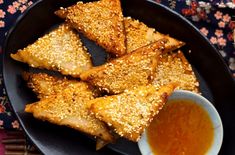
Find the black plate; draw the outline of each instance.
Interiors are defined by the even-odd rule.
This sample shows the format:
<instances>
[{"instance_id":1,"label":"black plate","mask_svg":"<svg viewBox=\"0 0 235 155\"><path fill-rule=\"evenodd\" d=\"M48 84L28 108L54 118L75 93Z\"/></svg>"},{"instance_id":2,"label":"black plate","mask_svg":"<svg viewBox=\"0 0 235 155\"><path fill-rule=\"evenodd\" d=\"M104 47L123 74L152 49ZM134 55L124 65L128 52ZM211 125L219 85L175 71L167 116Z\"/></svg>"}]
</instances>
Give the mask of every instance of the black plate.
<instances>
[{"instance_id":1,"label":"black plate","mask_svg":"<svg viewBox=\"0 0 235 155\"><path fill-rule=\"evenodd\" d=\"M62 6L68 6L76 2L72 0L43 0L36 3L19 18L8 34L4 47L3 70L4 81L11 104L23 128L29 137L44 154L56 155L69 154L115 154L109 148L117 152L124 154L140 154L137 144L121 139L115 144L111 145L99 152L95 152L95 142L91 139L84 135L71 129L65 127L61 127L44 122L39 121L33 118L32 115L24 113L24 108L25 104L35 101L35 97L29 89L25 85L21 77L21 72L31 70L27 65L14 61L9 57L10 53L31 43L55 26L63 21L57 17L52 13ZM235 83L229 71L222 58L216 50L201 33L185 19L183 17L161 5L149 1L137 0L123 0L122 4L123 10L125 16L131 16L162 32L170 35L186 42L188 44L183 49L187 57L194 68L200 81L202 94L207 98L212 101L221 116L224 128L224 140L220 154L235 154L235 124L233 119L235 118ZM103 49L98 47L92 42L83 37L81 38L92 54L93 60L95 65L99 65L103 63L106 55ZM191 54L187 52L190 48Z\"/></svg>"}]
</instances>

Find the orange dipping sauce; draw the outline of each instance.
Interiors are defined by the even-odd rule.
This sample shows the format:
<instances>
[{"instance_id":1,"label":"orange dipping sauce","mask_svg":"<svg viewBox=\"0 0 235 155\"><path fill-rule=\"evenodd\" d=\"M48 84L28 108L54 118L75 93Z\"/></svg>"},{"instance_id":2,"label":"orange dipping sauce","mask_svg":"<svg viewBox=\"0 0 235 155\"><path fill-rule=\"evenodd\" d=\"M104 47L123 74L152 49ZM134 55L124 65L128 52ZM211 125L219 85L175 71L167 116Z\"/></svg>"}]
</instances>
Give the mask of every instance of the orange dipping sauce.
<instances>
[{"instance_id":1,"label":"orange dipping sauce","mask_svg":"<svg viewBox=\"0 0 235 155\"><path fill-rule=\"evenodd\" d=\"M147 130L147 136L148 142L152 151L156 155L204 155L208 151L212 144L214 135L214 131L212 122L207 112L203 108L189 100L173 100L168 102L165 106L160 112L154 119L151 123Z\"/></svg>"}]
</instances>

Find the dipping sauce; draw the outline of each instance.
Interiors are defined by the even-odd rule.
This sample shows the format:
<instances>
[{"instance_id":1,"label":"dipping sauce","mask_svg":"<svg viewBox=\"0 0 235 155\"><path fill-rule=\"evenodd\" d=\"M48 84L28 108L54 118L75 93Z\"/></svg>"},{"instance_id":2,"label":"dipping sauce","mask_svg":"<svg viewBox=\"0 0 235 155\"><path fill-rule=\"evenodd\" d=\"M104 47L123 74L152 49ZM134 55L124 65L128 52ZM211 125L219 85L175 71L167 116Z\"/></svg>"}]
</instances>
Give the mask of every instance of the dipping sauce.
<instances>
[{"instance_id":1,"label":"dipping sauce","mask_svg":"<svg viewBox=\"0 0 235 155\"><path fill-rule=\"evenodd\" d=\"M148 142L152 151L156 155L205 155L211 146L213 141L214 133L213 125L211 120L207 112L200 106L192 101L188 100L170 100L164 107L151 123L147 130L147 136Z\"/></svg>"}]
</instances>

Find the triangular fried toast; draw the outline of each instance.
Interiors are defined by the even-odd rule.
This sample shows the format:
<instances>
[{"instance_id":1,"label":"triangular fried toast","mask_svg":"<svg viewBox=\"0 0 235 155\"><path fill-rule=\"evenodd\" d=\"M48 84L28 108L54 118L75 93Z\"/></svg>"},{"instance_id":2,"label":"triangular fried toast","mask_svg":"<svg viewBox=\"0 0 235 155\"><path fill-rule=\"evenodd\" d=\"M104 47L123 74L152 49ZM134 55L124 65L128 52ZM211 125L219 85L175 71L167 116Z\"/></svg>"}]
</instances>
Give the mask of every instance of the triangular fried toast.
<instances>
[{"instance_id":1,"label":"triangular fried toast","mask_svg":"<svg viewBox=\"0 0 235 155\"><path fill-rule=\"evenodd\" d=\"M141 47L149 44L163 38L167 38L169 41L169 42L165 44L166 48L170 48L173 47L172 50L179 48L185 44L181 41L175 39L167 35L162 34L157 31L153 28L150 28L142 22L140 22L137 20L133 19L130 17L125 17L124 19L124 23L126 35L126 39L127 51L128 53L133 51Z\"/></svg>"},{"instance_id":2,"label":"triangular fried toast","mask_svg":"<svg viewBox=\"0 0 235 155\"><path fill-rule=\"evenodd\" d=\"M92 66L89 54L87 52L85 47L83 47L82 43L77 33L72 30L67 24L62 24L57 28L49 33L38 39L37 41L21 50L20 50L15 54L11 54L11 57L16 60L21 62L28 63L31 67L40 68L45 68L45 69L58 71L65 75L70 75L74 77L78 77L83 71L87 70L92 67Z\"/></svg>"},{"instance_id":3,"label":"triangular fried toast","mask_svg":"<svg viewBox=\"0 0 235 155\"><path fill-rule=\"evenodd\" d=\"M155 115L156 115L166 102L169 95L173 92L175 85L171 84L161 87L158 91L154 86L150 85L146 86L141 86L131 90L125 90L125 92L117 95L103 97L88 101L91 106L91 110L95 115L99 119L105 122L114 129L115 132L121 136L126 138L132 141L138 141L145 128L147 127Z\"/></svg>"},{"instance_id":4,"label":"triangular fried toast","mask_svg":"<svg viewBox=\"0 0 235 155\"><path fill-rule=\"evenodd\" d=\"M101 1L90 2L86 3L80 2L70 7L64 9L62 8L55 13L64 19L66 15L66 21L73 27L84 34L89 39L94 41L109 52L117 56L125 55L126 51L125 40L123 20L123 16L121 7L120 0L99 0Z\"/></svg>"},{"instance_id":5,"label":"triangular fried toast","mask_svg":"<svg viewBox=\"0 0 235 155\"><path fill-rule=\"evenodd\" d=\"M51 95L55 95L55 94L63 92L66 89L74 86L75 85L81 92L89 90L88 89L88 84L84 82L76 80L69 80L65 77L61 78L44 73L34 73L24 72L22 75L23 79L27 82L28 87L32 89L39 99L45 98Z\"/></svg>"},{"instance_id":6,"label":"triangular fried toast","mask_svg":"<svg viewBox=\"0 0 235 155\"><path fill-rule=\"evenodd\" d=\"M156 72L153 79L153 84L158 87L160 87L169 83L175 82L179 84L180 85L176 88L178 89L182 89L192 91L198 93L199 93L199 87L198 89L199 84L190 64L189 63L182 52L178 51L179 52L163 54L159 59L157 69L156 67Z\"/></svg>"},{"instance_id":7,"label":"triangular fried toast","mask_svg":"<svg viewBox=\"0 0 235 155\"><path fill-rule=\"evenodd\" d=\"M97 87L101 90L108 92L110 94L117 94L122 92L126 89L140 85L144 85L148 84L155 70L157 64L158 58L164 49L164 45L166 42L166 40L162 40L147 46L140 48L133 52L113 60L103 65L96 67L84 72L80 76L82 80L89 82L92 85Z\"/></svg>"},{"instance_id":8,"label":"triangular fried toast","mask_svg":"<svg viewBox=\"0 0 235 155\"><path fill-rule=\"evenodd\" d=\"M109 142L113 141L113 137L110 132L106 125L102 122L94 117L94 115L89 112L89 106L90 105L86 104L89 100L94 99L92 91L87 87L87 89L82 91L80 89L80 84L75 83L70 87L57 94L49 96L46 98L44 98L39 101L35 103L29 104L26 105L25 111L33 114L35 118L47 121L59 125L65 125L93 136L98 137L104 140Z\"/></svg>"},{"instance_id":9,"label":"triangular fried toast","mask_svg":"<svg viewBox=\"0 0 235 155\"><path fill-rule=\"evenodd\" d=\"M37 95L37 97L41 99L49 97L52 95L57 95L55 94L62 93L65 89L69 89L75 85L76 85L77 92L78 91L82 93L88 91L88 92L92 91L93 92L93 96L98 96L98 92L96 90L92 89L88 89L88 87L91 88L85 82L74 80L70 80L64 77L65 78L57 78L59 77L49 75L45 73L34 73L24 72L23 75L22 74L24 80L28 82L27 83L28 87L32 89ZM105 146L107 144L111 142L109 141L105 141L102 139L98 137L97 138L96 150L98 150Z\"/></svg>"}]
</instances>

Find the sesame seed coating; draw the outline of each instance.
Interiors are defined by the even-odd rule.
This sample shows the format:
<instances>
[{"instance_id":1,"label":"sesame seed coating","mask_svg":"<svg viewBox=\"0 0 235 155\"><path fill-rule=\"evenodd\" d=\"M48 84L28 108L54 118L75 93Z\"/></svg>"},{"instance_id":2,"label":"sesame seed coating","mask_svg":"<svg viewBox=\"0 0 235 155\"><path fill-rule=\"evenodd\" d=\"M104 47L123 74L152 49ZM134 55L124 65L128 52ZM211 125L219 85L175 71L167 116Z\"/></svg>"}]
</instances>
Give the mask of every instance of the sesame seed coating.
<instances>
[{"instance_id":1,"label":"sesame seed coating","mask_svg":"<svg viewBox=\"0 0 235 155\"><path fill-rule=\"evenodd\" d=\"M172 50L179 48L185 44L183 42L173 38L167 35L162 34L154 29L155 28L150 28L146 25L143 23L131 18L132 17L125 17L124 19L124 23L126 35L127 53L132 52L132 51L141 47L149 44L155 42L160 39L165 38L169 40L166 44L166 48L170 48L175 47Z\"/></svg>"},{"instance_id":2,"label":"sesame seed coating","mask_svg":"<svg viewBox=\"0 0 235 155\"><path fill-rule=\"evenodd\" d=\"M123 93L116 95L103 97L94 99L89 101L91 105L91 109L97 118L105 122L110 126L114 128L114 131L122 137L124 137L132 141L138 141L145 128L149 125L153 118L159 111L167 101L167 97L173 92L175 86L172 83L163 87L157 91L155 87L151 85L143 86L138 87L133 89L127 90Z\"/></svg>"},{"instance_id":3,"label":"sesame seed coating","mask_svg":"<svg viewBox=\"0 0 235 155\"><path fill-rule=\"evenodd\" d=\"M95 116L89 112L89 105L85 103L89 100L94 99L92 91L87 86L86 90L81 91L81 83L72 83L70 87L66 88L63 92L60 92L54 95L51 95L46 98L44 98L39 101L35 103L29 104L26 105L25 112L33 113L34 117L43 120L59 125L64 125L75 129L94 136L99 137L104 140L109 141L109 142L113 140L113 136L110 134L109 130L104 123L95 118Z\"/></svg>"},{"instance_id":4,"label":"sesame seed coating","mask_svg":"<svg viewBox=\"0 0 235 155\"><path fill-rule=\"evenodd\" d=\"M76 29L84 34L88 38L94 41L109 52L117 56L120 56L126 53L125 40L123 20L123 16L121 7L120 0L100 0L100 1L84 3L79 1L76 5L63 9L62 7L61 11L57 11L56 14L60 17L64 18L66 15L66 21L70 24Z\"/></svg>"},{"instance_id":5,"label":"sesame seed coating","mask_svg":"<svg viewBox=\"0 0 235 155\"><path fill-rule=\"evenodd\" d=\"M39 68L45 68L45 69L58 71L65 75L70 75L74 77L78 77L82 71L87 70L92 67L92 66L89 54L86 52L86 48L82 44L78 35L66 24L63 24L57 28L49 33L38 39L37 41L21 50L20 50L15 54L11 54L11 57L16 60L27 63L32 67Z\"/></svg>"},{"instance_id":6,"label":"sesame seed coating","mask_svg":"<svg viewBox=\"0 0 235 155\"><path fill-rule=\"evenodd\" d=\"M39 39L33 44L11 55L13 59L27 63L33 67L44 68L58 71L65 75L70 75L74 77L78 77L87 82L78 81L65 78L59 78L42 73L36 74L28 73L24 73L23 77L27 82L28 86L37 94L40 101L26 105L25 111L33 114L35 118L47 121L59 125L64 125L94 136L99 138L97 145L102 147L108 143L114 141L113 131L123 137L135 142L138 141L145 128L148 126L154 117L160 111L175 88L199 92L198 88L199 84L191 67L181 51L174 53L172 51L184 45L185 43L169 36L160 33L153 28L150 28L143 23L129 17L123 18L120 0L101 0L99 1L85 3L81 2L67 8L62 8L54 13L60 17L64 18L67 24L63 24L48 34ZM101 66L92 68L90 57L78 36L70 26L81 32L88 38L94 41L100 46L106 49L109 53L114 54L117 58ZM86 82L111 95L99 98L95 98L96 95Z\"/></svg>"},{"instance_id":7,"label":"sesame seed coating","mask_svg":"<svg viewBox=\"0 0 235 155\"><path fill-rule=\"evenodd\" d=\"M161 50L164 50L164 46L165 42L162 40L147 46L140 48L133 52L113 60L101 66L95 67L87 71L83 72L80 76L82 80L86 81L102 90L107 92L111 94L117 94L122 92L127 89L141 85L147 85L151 79L151 77L154 73Z\"/></svg>"},{"instance_id":8,"label":"sesame seed coating","mask_svg":"<svg viewBox=\"0 0 235 155\"><path fill-rule=\"evenodd\" d=\"M163 85L174 82L179 84L180 85L176 88L178 89L182 89L192 91L198 93L199 93L199 83L193 71L191 66L181 51L179 51L175 53L169 53L162 55L159 59L155 74L153 80L153 85L160 87Z\"/></svg>"},{"instance_id":9,"label":"sesame seed coating","mask_svg":"<svg viewBox=\"0 0 235 155\"><path fill-rule=\"evenodd\" d=\"M75 84L77 88L80 92L87 91L88 87L87 83L81 81L73 80L68 80L65 76L64 78L60 78L46 74L47 73L32 73L24 72L22 75L23 79L28 82L27 83L28 87L32 89L37 95L38 98L40 99L45 98L51 95L55 95L55 94L63 92L64 90L74 86Z\"/></svg>"}]
</instances>

